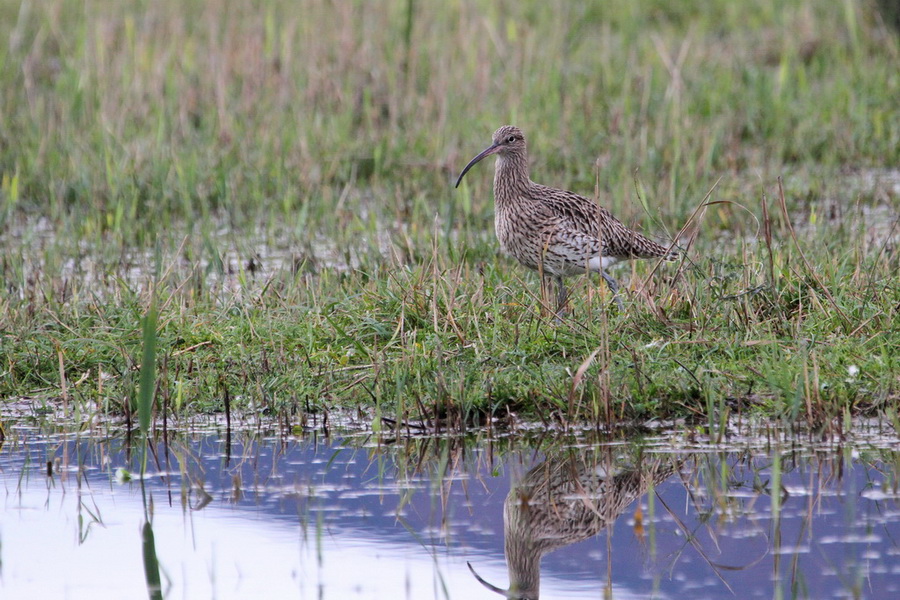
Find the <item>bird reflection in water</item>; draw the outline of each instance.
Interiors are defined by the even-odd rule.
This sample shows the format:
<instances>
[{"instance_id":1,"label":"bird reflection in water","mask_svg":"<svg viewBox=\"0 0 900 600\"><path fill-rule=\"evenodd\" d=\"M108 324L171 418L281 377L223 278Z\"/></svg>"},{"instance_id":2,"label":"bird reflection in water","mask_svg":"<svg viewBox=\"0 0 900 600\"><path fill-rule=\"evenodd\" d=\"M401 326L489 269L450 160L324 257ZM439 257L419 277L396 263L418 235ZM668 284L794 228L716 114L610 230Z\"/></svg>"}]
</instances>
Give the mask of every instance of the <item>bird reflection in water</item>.
<instances>
[{"instance_id":1,"label":"bird reflection in water","mask_svg":"<svg viewBox=\"0 0 900 600\"><path fill-rule=\"evenodd\" d=\"M595 449L571 450L552 456L529 470L522 480L511 488L504 505L504 525L505 553L509 576L509 589L503 589L487 582L468 564L473 574L485 587L510 599L538 600L540 592L540 561L544 555L565 546L587 539L612 526L616 520L634 501L671 476L677 470L677 461L672 457L646 456L640 452L635 456L615 454L623 450L620 446Z\"/></svg>"}]
</instances>

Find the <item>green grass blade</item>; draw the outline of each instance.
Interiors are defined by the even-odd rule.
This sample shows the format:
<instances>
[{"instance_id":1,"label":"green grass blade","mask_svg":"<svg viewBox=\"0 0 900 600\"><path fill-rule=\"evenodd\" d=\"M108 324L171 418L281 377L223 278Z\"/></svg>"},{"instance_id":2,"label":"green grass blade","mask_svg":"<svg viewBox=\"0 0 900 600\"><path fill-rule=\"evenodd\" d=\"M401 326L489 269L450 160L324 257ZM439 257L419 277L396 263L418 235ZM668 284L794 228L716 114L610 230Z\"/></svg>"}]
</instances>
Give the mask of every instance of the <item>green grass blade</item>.
<instances>
[{"instance_id":1,"label":"green grass blade","mask_svg":"<svg viewBox=\"0 0 900 600\"><path fill-rule=\"evenodd\" d=\"M139 425L142 435L146 438L149 430L155 389L156 371L156 332L157 312L155 296L143 320L143 349L140 376L140 384L138 400Z\"/></svg>"}]
</instances>

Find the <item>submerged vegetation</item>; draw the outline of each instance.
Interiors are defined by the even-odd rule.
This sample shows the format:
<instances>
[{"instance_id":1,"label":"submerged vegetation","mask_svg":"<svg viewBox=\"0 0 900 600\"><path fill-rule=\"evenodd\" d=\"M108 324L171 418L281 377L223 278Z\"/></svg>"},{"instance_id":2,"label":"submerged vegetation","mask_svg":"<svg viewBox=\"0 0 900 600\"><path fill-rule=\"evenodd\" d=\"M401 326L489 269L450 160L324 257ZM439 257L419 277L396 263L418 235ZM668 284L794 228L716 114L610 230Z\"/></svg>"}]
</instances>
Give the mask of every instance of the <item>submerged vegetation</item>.
<instances>
[{"instance_id":1,"label":"submerged vegetation","mask_svg":"<svg viewBox=\"0 0 900 600\"><path fill-rule=\"evenodd\" d=\"M138 388L154 384L156 416L227 410L260 411L290 419L312 410L361 407L386 417L461 425L515 412L551 422L692 417L714 429L731 414L747 411L838 428L854 413L875 413L898 419L900 323L900 170L900 44L874 3L776 0L606 3L380 2L231 3L194 0L187 2L121 2L105 7L56 2L0 3L0 139L0 403L26 399L72 411L137 414ZM504 123L518 124L529 135L534 180L596 197L626 223L664 241L679 236L689 258L679 266L635 264L614 273L625 285L625 312L615 310L599 279L572 279L572 316L555 325L536 276L498 254L488 168L471 174L459 191L450 185L463 164ZM144 340L156 340L156 379L140 374ZM142 331L152 309L157 332Z\"/></svg>"}]
</instances>

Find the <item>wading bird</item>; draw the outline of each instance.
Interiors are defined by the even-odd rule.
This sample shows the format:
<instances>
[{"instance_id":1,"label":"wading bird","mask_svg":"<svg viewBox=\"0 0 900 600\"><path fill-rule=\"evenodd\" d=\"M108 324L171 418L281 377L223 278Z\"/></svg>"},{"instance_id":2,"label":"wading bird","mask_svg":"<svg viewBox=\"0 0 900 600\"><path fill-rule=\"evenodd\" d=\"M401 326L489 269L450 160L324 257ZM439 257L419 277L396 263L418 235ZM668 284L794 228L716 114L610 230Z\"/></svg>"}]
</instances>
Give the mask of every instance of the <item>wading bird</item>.
<instances>
[{"instance_id":1,"label":"wading bird","mask_svg":"<svg viewBox=\"0 0 900 600\"><path fill-rule=\"evenodd\" d=\"M556 281L558 287L557 302L557 318L562 316L567 296L563 278L570 275L589 272L599 272L609 286L621 311L622 303L618 295L618 283L607 273L607 268L621 261L638 258L676 260L679 252L663 246L628 228L608 211L590 199L572 192L537 184L530 180L525 136L519 128L507 125L494 131L491 145L471 160L462 171L456 183L456 188L471 167L488 156L497 155L494 180L495 228L502 250L515 258L522 264Z\"/></svg>"}]
</instances>

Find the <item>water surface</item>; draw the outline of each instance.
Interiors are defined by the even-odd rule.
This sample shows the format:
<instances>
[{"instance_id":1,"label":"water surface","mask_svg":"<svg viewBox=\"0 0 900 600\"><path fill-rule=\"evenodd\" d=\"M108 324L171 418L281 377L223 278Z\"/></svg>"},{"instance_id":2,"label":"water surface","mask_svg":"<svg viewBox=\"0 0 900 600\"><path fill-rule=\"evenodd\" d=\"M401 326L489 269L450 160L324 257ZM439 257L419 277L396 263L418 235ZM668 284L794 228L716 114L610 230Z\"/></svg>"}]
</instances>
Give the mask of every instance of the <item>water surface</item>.
<instances>
[{"instance_id":1,"label":"water surface","mask_svg":"<svg viewBox=\"0 0 900 600\"><path fill-rule=\"evenodd\" d=\"M7 423L7 438L0 452L0 595L4 598L255 598L498 598L467 569L468 561L489 586L515 588L524 597L557 598L724 598L900 598L900 510L897 481L897 439L893 431L874 423L862 423L842 440L733 429L725 444L715 444L682 429L657 435L620 433L610 437L566 434L391 438L347 430L327 437L318 429L299 436L255 430L227 433L219 423L178 433L151 445L145 477L140 479L142 444L129 442L123 432L83 433L48 432L46 427Z\"/></svg>"}]
</instances>

